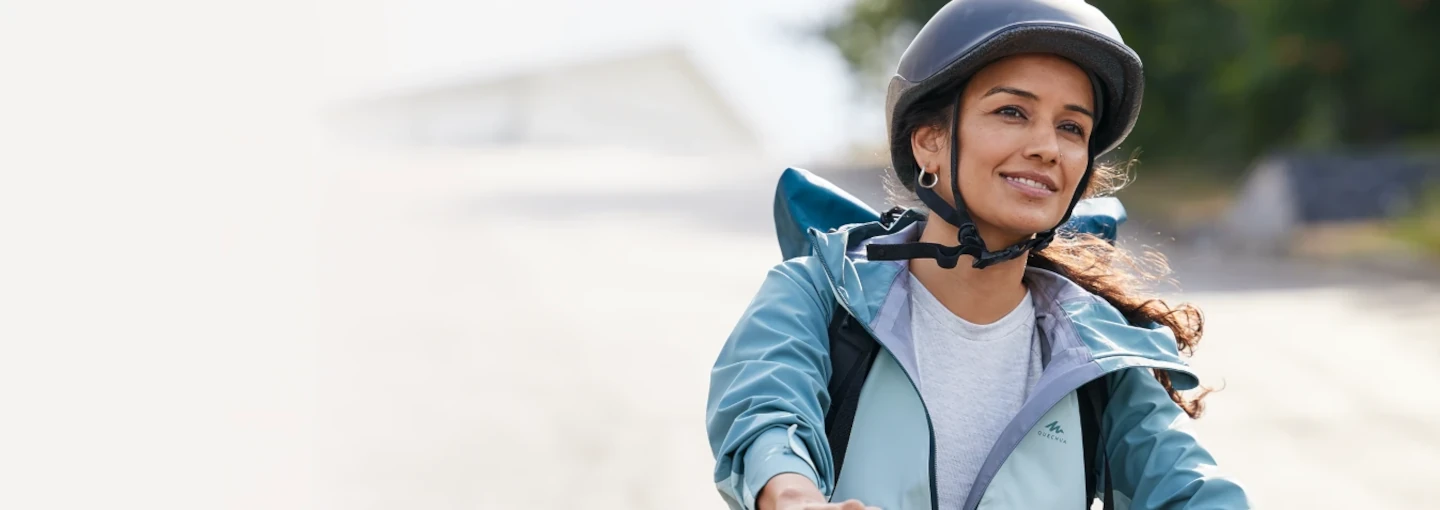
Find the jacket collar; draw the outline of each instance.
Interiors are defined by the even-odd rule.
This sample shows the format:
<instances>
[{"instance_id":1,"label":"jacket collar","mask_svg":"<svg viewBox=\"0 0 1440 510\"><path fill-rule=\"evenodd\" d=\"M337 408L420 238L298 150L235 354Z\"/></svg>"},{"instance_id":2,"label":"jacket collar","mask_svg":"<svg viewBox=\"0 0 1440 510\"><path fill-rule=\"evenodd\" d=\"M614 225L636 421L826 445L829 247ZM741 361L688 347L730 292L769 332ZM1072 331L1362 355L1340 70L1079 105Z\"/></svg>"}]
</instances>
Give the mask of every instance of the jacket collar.
<instances>
[{"instance_id":1,"label":"jacket collar","mask_svg":"<svg viewBox=\"0 0 1440 510\"><path fill-rule=\"evenodd\" d=\"M903 243L917 240L925 224L923 216L910 210L888 226L877 222L849 225L830 232L809 231L814 252L836 297L853 315L871 327L878 340L893 352L907 369L914 369L913 350L907 321L899 319L908 316L909 278L901 278L908 270L908 261L869 261L865 256L865 246L872 243ZM1111 364L1131 363L1137 359L1173 370L1172 378L1177 389L1187 389L1199 384L1180 357L1173 333L1163 326L1141 327L1130 324L1119 311L1103 300L1059 273L1032 267L1026 270L1025 281L1035 300L1038 327L1051 341L1047 359L1068 347L1086 347L1086 360L1110 360Z\"/></svg>"}]
</instances>

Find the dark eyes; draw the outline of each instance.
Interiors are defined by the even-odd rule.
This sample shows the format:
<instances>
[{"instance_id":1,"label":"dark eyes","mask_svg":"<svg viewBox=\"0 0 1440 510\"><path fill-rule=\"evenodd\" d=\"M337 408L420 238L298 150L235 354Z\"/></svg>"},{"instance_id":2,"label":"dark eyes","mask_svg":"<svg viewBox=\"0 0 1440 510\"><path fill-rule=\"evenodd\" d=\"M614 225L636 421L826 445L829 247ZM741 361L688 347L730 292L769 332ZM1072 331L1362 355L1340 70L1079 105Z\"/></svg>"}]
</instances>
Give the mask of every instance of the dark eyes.
<instances>
[{"instance_id":1,"label":"dark eyes","mask_svg":"<svg viewBox=\"0 0 1440 510\"><path fill-rule=\"evenodd\" d=\"M995 113L1003 116L1019 118L1025 118L1024 112L1013 106L1005 106L996 111Z\"/></svg>"},{"instance_id":2,"label":"dark eyes","mask_svg":"<svg viewBox=\"0 0 1440 510\"><path fill-rule=\"evenodd\" d=\"M1017 119L1026 119L1027 117L1023 111L1014 106L1006 106L996 109L994 113L1001 116ZM1060 127L1060 128L1082 137L1085 135L1084 128L1074 122L1066 121Z\"/></svg>"}]
</instances>

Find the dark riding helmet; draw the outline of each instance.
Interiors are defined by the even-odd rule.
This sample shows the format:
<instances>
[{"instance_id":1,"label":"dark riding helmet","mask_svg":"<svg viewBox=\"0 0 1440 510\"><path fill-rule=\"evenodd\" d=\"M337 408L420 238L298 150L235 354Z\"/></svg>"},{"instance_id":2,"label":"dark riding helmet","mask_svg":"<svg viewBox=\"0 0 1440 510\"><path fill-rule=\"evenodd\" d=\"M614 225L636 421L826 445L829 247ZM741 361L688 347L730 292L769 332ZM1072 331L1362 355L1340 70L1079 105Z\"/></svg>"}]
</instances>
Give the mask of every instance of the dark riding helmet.
<instances>
[{"instance_id":1,"label":"dark riding helmet","mask_svg":"<svg viewBox=\"0 0 1440 510\"><path fill-rule=\"evenodd\" d=\"M1132 130L1140 110L1144 87L1142 63L1138 55L1125 45L1117 29L1102 12L1080 0L954 0L942 7L921 29L902 56L887 91L886 118L893 168L907 188L913 189L933 211L960 229L959 246L948 247L924 243L878 246L871 250L871 259L935 258L944 267L954 267L962 253L976 257L974 267L985 267L1049 245L1056 229L1037 234L1035 238L993 253L987 250L963 204L956 176L958 161L958 117L952 112L951 184L956 203L953 208L930 189L915 186L918 168L908 142L896 138L909 136L900 124L908 110L920 100L937 93L951 93L982 67L1008 56L1027 53L1050 53L1074 62L1089 75L1094 88L1096 121L1090 141L1090 162L1067 211L1057 228L1068 220L1090 179L1095 158L1117 147Z\"/></svg>"}]
</instances>

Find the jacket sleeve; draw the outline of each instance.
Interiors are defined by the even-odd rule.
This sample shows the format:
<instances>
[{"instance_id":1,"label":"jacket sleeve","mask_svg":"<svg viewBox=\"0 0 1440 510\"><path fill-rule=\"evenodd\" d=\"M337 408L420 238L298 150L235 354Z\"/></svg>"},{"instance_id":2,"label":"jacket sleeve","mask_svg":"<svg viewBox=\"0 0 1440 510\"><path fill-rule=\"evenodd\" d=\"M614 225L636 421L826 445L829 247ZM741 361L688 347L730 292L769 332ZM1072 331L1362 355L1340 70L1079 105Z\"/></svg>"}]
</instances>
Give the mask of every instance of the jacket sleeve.
<instances>
[{"instance_id":1,"label":"jacket sleeve","mask_svg":"<svg viewBox=\"0 0 1440 510\"><path fill-rule=\"evenodd\" d=\"M1190 426L1192 421L1169 396L1162 385L1145 368L1129 368L1112 375L1109 382L1111 393L1104 417L1105 444L1111 467L1112 482L1119 495L1116 508L1153 509L1242 509L1251 507L1243 487L1236 481L1220 472L1214 458L1199 442Z\"/></svg>"},{"instance_id":2,"label":"jacket sleeve","mask_svg":"<svg viewBox=\"0 0 1440 510\"><path fill-rule=\"evenodd\" d=\"M772 269L721 350L711 373L706 416L709 443L716 462L713 480L732 510L754 510L756 495L773 476L783 473L795 473L810 477L828 498L831 460L827 440L824 436L824 414L828 404L827 384L830 374L827 330L834 298L820 292L801 258L788 261Z\"/></svg>"}]
</instances>

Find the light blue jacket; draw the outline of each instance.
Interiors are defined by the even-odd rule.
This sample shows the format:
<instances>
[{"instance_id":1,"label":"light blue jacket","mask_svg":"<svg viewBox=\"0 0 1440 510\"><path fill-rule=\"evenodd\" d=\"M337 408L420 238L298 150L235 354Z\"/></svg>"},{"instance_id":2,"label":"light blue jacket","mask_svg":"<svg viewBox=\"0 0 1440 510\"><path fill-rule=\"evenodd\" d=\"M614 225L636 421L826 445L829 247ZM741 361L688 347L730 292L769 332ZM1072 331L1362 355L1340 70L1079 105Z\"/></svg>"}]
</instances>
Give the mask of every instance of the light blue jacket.
<instances>
[{"instance_id":1,"label":"light blue jacket","mask_svg":"<svg viewBox=\"0 0 1440 510\"><path fill-rule=\"evenodd\" d=\"M707 429L715 463L714 482L731 509L754 510L756 494L775 474L796 473L809 477L832 502L853 499L888 510L936 510L932 426L913 379L917 365L910 333L907 261L866 261L865 244L912 242L924 226L920 214L905 214L888 229L877 222L853 224L826 233L810 227L803 243L796 241L797 225L815 224L805 203L831 202L821 212L835 215L833 197L814 198L834 191L799 185L800 194L785 191L786 184L815 178L792 169L785 174L777 201L777 227L787 259L772 269L721 350L713 368L707 407ZM1058 274L1031 267L1024 278L1035 299L1038 328L1044 339L1044 371L1034 390L1001 435L984 462L963 509L1029 509L1078 508L1086 498L1077 388L1103 376L1111 394L1102 416L1100 443L1111 467L1116 508L1248 509L1249 503L1241 485L1217 472L1214 460L1188 428L1190 420L1152 376L1151 370L1167 370L1176 389L1192 389L1198 382L1178 353L1171 331L1131 326L1113 306ZM837 304L864 324L883 348L863 386L841 477L837 479L824 427L830 371L827 329Z\"/></svg>"}]
</instances>

